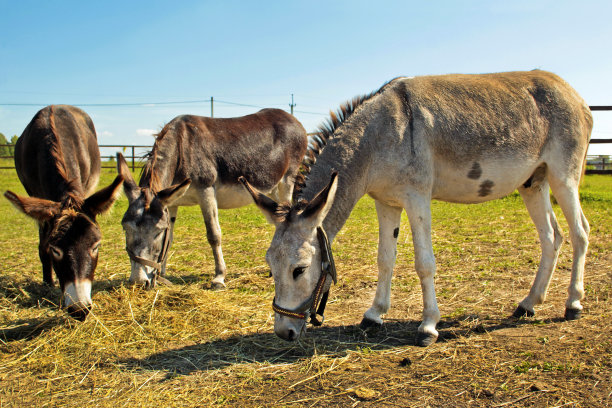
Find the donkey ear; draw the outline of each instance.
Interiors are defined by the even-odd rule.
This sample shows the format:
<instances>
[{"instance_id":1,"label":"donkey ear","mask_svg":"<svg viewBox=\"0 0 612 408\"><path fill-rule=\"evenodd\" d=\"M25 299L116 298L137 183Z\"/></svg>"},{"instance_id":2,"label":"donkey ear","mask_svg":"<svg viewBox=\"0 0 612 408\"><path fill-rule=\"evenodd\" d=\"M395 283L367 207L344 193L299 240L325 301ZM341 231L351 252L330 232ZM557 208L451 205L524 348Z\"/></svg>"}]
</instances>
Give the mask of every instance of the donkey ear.
<instances>
[{"instance_id":1,"label":"donkey ear","mask_svg":"<svg viewBox=\"0 0 612 408\"><path fill-rule=\"evenodd\" d=\"M122 176L118 175L115 179L112 184L93 194L85 200L83 207L84 210L96 216L109 210L120 194L120 188L124 181Z\"/></svg>"},{"instance_id":2,"label":"donkey ear","mask_svg":"<svg viewBox=\"0 0 612 408\"><path fill-rule=\"evenodd\" d=\"M248 183L248 182L242 175L238 180L243 184L252 197L255 203L263 213L269 223L273 224L277 224L280 220L277 214L277 210L279 206L275 201L261 193Z\"/></svg>"},{"instance_id":3,"label":"donkey ear","mask_svg":"<svg viewBox=\"0 0 612 408\"><path fill-rule=\"evenodd\" d=\"M10 191L6 191L4 195L16 208L31 217L39 221L46 221L51 219L60 212L61 204L57 202L34 197L26 197L20 196Z\"/></svg>"},{"instance_id":4,"label":"donkey ear","mask_svg":"<svg viewBox=\"0 0 612 408\"><path fill-rule=\"evenodd\" d=\"M129 202L131 202L136 199L139 195L139 189L122 154L118 152L117 155L117 170L119 175L123 178L124 182L123 186L124 190Z\"/></svg>"},{"instance_id":5,"label":"donkey ear","mask_svg":"<svg viewBox=\"0 0 612 408\"><path fill-rule=\"evenodd\" d=\"M334 171L331 176L331 179L328 185L315 196L308 204L300 215L302 219L305 219L312 223L314 227L319 226L327 215L334 201L336 191L338 182L338 172Z\"/></svg>"},{"instance_id":6,"label":"donkey ear","mask_svg":"<svg viewBox=\"0 0 612 408\"><path fill-rule=\"evenodd\" d=\"M191 179L188 178L181 183L174 185L161 191L157 193L157 197L165 206L169 206L175 202L179 199L185 194L189 187L191 183Z\"/></svg>"}]
</instances>

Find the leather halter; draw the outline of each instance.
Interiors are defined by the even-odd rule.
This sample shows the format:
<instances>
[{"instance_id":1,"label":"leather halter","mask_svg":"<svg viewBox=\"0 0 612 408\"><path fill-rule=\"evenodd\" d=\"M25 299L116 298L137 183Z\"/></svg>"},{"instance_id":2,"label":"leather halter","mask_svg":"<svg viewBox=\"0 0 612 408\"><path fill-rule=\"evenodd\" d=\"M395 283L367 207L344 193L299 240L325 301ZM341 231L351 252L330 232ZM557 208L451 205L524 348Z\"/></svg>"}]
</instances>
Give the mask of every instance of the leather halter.
<instances>
[{"instance_id":1,"label":"leather halter","mask_svg":"<svg viewBox=\"0 0 612 408\"><path fill-rule=\"evenodd\" d=\"M309 317L313 326L321 326L324 319L324 312L328 298L329 289L323 293L323 289L327 280L328 275L332 278L334 285L337 281L337 274L330 245L325 232L321 227L317 227L317 236L321 250L321 274L317 283L310 297L305 300L302 304L293 310L280 307L273 298L272 309L277 313L284 316L307 321ZM321 316L321 320L317 320L317 315Z\"/></svg>"},{"instance_id":2,"label":"leather halter","mask_svg":"<svg viewBox=\"0 0 612 408\"><path fill-rule=\"evenodd\" d=\"M164 234L162 246L157 262L140 257L136 255L126 246L126 250L131 260L144 266L152 267L154 270L151 286L153 289L156 285L158 280L162 283L167 284L171 284L171 282L161 276L161 270L163 265L166 261L168 256L168 252L170 244L170 224L164 229Z\"/></svg>"}]
</instances>

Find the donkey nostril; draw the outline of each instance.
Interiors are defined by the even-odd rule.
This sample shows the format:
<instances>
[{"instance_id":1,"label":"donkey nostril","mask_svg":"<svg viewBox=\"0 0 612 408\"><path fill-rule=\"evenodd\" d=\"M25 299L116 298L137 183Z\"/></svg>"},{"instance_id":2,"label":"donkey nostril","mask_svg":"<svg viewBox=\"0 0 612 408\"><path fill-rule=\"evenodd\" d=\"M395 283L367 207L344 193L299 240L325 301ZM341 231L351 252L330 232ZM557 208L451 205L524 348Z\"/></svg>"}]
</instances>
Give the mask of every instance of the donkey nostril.
<instances>
[{"instance_id":1,"label":"donkey nostril","mask_svg":"<svg viewBox=\"0 0 612 408\"><path fill-rule=\"evenodd\" d=\"M292 329L289 329L287 335L287 339L288 341L292 341L295 340L296 336L296 332Z\"/></svg>"}]
</instances>

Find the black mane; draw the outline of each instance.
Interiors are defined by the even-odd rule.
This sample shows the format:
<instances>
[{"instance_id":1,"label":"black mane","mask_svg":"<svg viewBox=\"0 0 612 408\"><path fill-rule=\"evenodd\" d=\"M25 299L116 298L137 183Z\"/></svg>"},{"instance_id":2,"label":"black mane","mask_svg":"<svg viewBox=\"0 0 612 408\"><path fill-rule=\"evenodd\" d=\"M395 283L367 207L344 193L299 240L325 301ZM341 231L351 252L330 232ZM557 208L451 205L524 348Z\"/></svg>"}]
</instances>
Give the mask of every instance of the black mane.
<instances>
[{"instance_id":1,"label":"black mane","mask_svg":"<svg viewBox=\"0 0 612 408\"><path fill-rule=\"evenodd\" d=\"M330 117L326 119L318 128L316 134L310 137L309 146L295 181L293 196L293 202L299 201L300 194L304 187L309 173L317 158L325 147L330 139L334 137L335 133L352 115L357 109L360 106L375 96L381 93L386 89L388 85L395 81L397 77L384 84L377 90L365 95L356 96L340 105L336 112L330 110Z\"/></svg>"}]
</instances>

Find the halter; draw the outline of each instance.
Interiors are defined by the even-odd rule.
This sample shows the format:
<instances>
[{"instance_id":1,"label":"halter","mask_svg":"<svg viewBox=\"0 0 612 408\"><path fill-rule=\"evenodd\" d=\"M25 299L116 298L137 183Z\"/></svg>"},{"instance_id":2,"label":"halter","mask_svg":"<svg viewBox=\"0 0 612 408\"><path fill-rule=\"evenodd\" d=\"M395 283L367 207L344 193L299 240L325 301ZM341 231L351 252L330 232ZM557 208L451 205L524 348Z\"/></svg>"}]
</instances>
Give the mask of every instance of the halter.
<instances>
[{"instance_id":1,"label":"halter","mask_svg":"<svg viewBox=\"0 0 612 408\"><path fill-rule=\"evenodd\" d=\"M136 255L126 246L126 250L131 260L144 266L148 266L154 269L153 277L151 287L154 288L157 284L158 279L162 283L166 284L171 285L171 282L161 276L161 270L163 265L166 261L168 256L168 252L170 244L170 224L164 229L164 234L162 248L158 258L157 262L153 261L140 257Z\"/></svg>"},{"instance_id":2,"label":"halter","mask_svg":"<svg viewBox=\"0 0 612 408\"><path fill-rule=\"evenodd\" d=\"M328 275L332 278L334 285L337 281L337 275L330 245L325 232L321 227L317 227L317 236L321 250L321 275L310 297L305 300L300 306L292 310L283 308L276 304L275 297L271 306L275 312L281 315L297 319L301 319L307 321L309 317L313 326L321 326L324 319L324 312L328 298L329 289L323 293L323 289L327 280ZM321 315L321 320L317 320L317 315Z\"/></svg>"}]
</instances>

